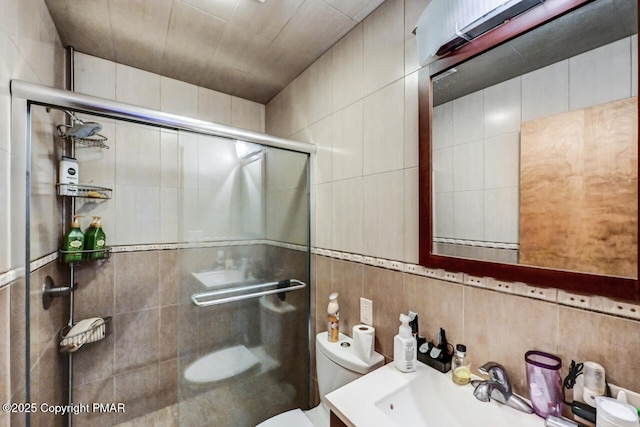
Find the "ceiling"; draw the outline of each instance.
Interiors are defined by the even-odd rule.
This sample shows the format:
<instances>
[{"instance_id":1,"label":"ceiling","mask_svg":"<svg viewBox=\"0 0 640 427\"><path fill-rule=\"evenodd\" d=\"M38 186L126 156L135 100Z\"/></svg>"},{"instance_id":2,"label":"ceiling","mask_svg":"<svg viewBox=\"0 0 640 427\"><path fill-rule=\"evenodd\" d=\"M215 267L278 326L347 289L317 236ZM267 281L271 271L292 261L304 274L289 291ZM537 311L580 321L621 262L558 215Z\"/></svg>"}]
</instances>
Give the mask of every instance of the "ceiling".
<instances>
[{"instance_id":1,"label":"ceiling","mask_svg":"<svg viewBox=\"0 0 640 427\"><path fill-rule=\"evenodd\" d=\"M548 23L455 67L456 72L434 80L433 103L438 105L565 59L635 34L638 29L638 19L637 2L628 0L597 0L589 3Z\"/></svg>"},{"instance_id":2,"label":"ceiling","mask_svg":"<svg viewBox=\"0 0 640 427\"><path fill-rule=\"evenodd\" d=\"M45 0L64 46L73 46L76 51L95 56L261 103L266 103L335 43L381 4L384 0L144 0L143 0Z\"/></svg>"}]
</instances>

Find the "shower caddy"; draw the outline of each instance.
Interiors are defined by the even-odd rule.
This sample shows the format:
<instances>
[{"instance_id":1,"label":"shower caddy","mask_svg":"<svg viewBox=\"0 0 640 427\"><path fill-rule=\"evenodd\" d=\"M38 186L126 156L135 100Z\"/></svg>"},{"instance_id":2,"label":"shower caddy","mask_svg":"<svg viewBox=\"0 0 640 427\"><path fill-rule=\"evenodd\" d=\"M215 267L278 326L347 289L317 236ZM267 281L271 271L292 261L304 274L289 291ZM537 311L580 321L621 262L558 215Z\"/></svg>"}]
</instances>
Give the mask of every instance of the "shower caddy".
<instances>
[{"instance_id":1,"label":"shower caddy","mask_svg":"<svg viewBox=\"0 0 640 427\"><path fill-rule=\"evenodd\" d=\"M74 322L74 292L77 288L75 281L75 268L79 263L109 259L112 250L108 246L103 249L97 250L82 250L82 261L68 262L69 270L69 285L56 287L51 276L46 276L42 298L42 302L45 310L49 308L54 298L68 295L70 299L69 323L60 330L60 352L69 353L69 356L85 344L102 340L111 333L111 317L86 319L78 323ZM76 198L85 198L97 200L106 200L111 198L112 189L91 185L77 184L65 184L57 183L57 195L70 198L70 217L76 214ZM59 137L67 142L71 156L75 155L76 144L84 147L106 149L110 148L105 144L107 138L97 133L91 137L81 138L67 135L66 131L71 127L67 125L59 125L57 128ZM64 260L69 251L59 249L59 260ZM82 326L80 330L73 329L75 325ZM65 218L64 224L69 224L68 218ZM73 191L67 191L72 187Z\"/></svg>"}]
</instances>

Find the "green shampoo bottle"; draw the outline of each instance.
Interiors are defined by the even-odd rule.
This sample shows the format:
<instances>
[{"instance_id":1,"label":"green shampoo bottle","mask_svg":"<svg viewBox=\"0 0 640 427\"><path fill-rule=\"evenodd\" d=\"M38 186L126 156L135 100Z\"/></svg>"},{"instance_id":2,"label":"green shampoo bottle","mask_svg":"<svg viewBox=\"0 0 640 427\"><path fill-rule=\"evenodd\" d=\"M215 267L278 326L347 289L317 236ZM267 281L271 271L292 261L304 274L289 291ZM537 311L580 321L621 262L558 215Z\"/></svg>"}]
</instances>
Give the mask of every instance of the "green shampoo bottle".
<instances>
[{"instance_id":1,"label":"green shampoo bottle","mask_svg":"<svg viewBox=\"0 0 640 427\"><path fill-rule=\"evenodd\" d=\"M106 243L106 236L102 228L101 217L95 215L89 227L86 231L85 236L86 241L84 249L97 251L99 252L90 252L87 257L89 259L100 259L104 258L104 252L101 252L105 249Z\"/></svg>"},{"instance_id":2,"label":"green shampoo bottle","mask_svg":"<svg viewBox=\"0 0 640 427\"><path fill-rule=\"evenodd\" d=\"M83 256L82 252L84 245L85 238L84 234L81 230L78 218L83 217L80 215L75 215L70 229L64 238L63 249L66 253L64 255L64 261L68 263L77 262L81 261Z\"/></svg>"}]
</instances>

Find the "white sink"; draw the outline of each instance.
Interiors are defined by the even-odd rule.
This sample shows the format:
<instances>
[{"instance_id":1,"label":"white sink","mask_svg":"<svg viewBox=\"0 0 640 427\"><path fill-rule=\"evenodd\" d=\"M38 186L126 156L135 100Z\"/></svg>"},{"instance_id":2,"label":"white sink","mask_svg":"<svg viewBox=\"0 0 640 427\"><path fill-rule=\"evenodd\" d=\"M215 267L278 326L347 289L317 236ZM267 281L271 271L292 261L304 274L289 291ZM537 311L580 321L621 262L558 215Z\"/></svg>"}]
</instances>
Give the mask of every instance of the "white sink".
<instances>
[{"instance_id":1,"label":"white sink","mask_svg":"<svg viewBox=\"0 0 640 427\"><path fill-rule=\"evenodd\" d=\"M544 420L534 414L527 414L493 401L487 403L477 400L473 395L472 385L460 386L452 383L450 373L444 374L418 362L418 370L413 373L401 373L390 363L327 395L326 400L329 408L349 426L354 427L383 426L442 427L487 427L544 427Z\"/></svg>"},{"instance_id":2,"label":"white sink","mask_svg":"<svg viewBox=\"0 0 640 427\"><path fill-rule=\"evenodd\" d=\"M230 270L216 270L196 273L192 273L193 276L208 289L220 288L230 284L238 283L244 281L245 275L244 270L234 269Z\"/></svg>"}]
</instances>

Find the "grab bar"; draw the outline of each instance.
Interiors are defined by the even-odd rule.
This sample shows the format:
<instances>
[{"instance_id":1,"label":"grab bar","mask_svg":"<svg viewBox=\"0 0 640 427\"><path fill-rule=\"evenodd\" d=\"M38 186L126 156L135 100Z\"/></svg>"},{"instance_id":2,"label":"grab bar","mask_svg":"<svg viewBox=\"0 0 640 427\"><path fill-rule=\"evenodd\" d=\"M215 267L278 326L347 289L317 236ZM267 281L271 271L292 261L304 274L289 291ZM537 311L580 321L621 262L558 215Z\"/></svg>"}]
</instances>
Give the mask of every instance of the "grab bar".
<instances>
[{"instance_id":1,"label":"grab bar","mask_svg":"<svg viewBox=\"0 0 640 427\"><path fill-rule=\"evenodd\" d=\"M191 297L192 302L199 307L205 307L239 301L263 296L288 292L306 287L306 283L295 279L289 279L285 280L245 286L234 288L228 288L206 292L193 294ZM260 289L275 286L277 288L252 293L223 297L224 295ZM208 299L221 296L223 298Z\"/></svg>"}]
</instances>

